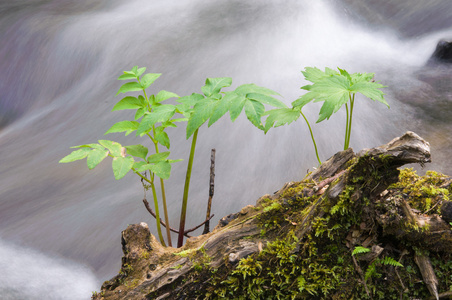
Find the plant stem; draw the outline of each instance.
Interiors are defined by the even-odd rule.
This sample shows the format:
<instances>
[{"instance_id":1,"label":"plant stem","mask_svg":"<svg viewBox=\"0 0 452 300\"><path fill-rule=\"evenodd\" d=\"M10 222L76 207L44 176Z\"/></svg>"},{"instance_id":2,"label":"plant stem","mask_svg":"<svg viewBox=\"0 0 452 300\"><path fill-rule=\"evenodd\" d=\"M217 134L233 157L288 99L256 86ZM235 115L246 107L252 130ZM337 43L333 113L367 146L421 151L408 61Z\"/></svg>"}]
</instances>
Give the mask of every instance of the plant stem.
<instances>
[{"instance_id":1,"label":"plant stem","mask_svg":"<svg viewBox=\"0 0 452 300\"><path fill-rule=\"evenodd\" d=\"M166 228L168 244L168 246L172 247L171 235L169 225L169 220L166 201L166 196L164 182L162 178L160 178L161 191L162 195L162 202L163 204L165 221L168 225Z\"/></svg>"},{"instance_id":2,"label":"plant stem","mask_svg":"<svg viewBox=\"0 0 452 300\"><path fill-rule=\"evenodd\" d=\"M320 165L322 164L322 163L319 157L318 151L314 137L311 127L307 119L304 114L303 114L300 109L300 114L302 115L306 122L310 132L311 138L312 139L316 154L316 156Z\"/></svg>"},{"instance_id":3,"label":"plant stem","mask_svg":"<svg viewBox=\"0 0 452 300\"><path fill-rule=\"evenodd\" d=\"M160 222L159 211L155 186L153 182L153 180L149 180L148 178L144 176L133 168L132 169L137 175L150 184L152 189L154 202L156 218L157 229L160 241L163 246L166 246L161 230Z\"/></svg>"},{"instance_id":4,"label":"plant stem","mask_svg":"<svg viewBox=\"0 0 452 300\"><path fill-rule=\"evenodd\" d=\"M346 128L345 137L344 146L344 150L348 149L349 143L348 136L349 138L349 110L347 102L345 105L346 109Z\"/></svg>"},{"instance_id":5,"label":"plant stem","mask_svg":"<svg viewBox=\"0 0 452 300\"><path fill-rule=\"evenodd\" d=\"M354 106L355 94L352 94L354 95L350 97L350 113L349 122L348 139L348 145L349 145L351 134L352 122L353 110Z\"/></svg>"},{"instance_id":6,"label":"plant stem","mask_svg":"<svg viewBox=\"0 0 452 300\"><path fill-rule=\"evenodd\" d=\"M165 247L166 247L165 240L164 242L163 236L161 230L159 213L158 206L157 196L155 186L153 182L152 180L151 186L153 195L154 203L156 210L156 217L157 223L156 221L158 233L161 244Z\"/></svg>"},{"instance_id":7,"label":"plant stem","mask_svg":"<svg viewBox=\"0 0 452 300\"><path fill-rule=\"evenodd\" d=\"M161 191L162 195L162 205L163 203L165 221L167 225L166 229L168 244L171 248L172 246L171 235L169 227L169 221L167 208L166 199L166 195L165 190L164 183L163 179L160 178ZM158 144L158 142L152 137L154 136L155 138L155 124L153 127L153 136L151 136L148 132L147 134L154 144L156 152L157 153L159 153ZM152 109L150 103L149 104L149 99L146 93L145 89L143 89L143 93L145 98L148 105L148 110L151 111ZM141 84L139 78L137 78L140 83Z\"/></svg>"},{"instance_id":8,"label":"plant stem","mask_svg":"<svg viewBox=\"0 0 452 300\"><path fill-rule=\"evenodd\" d=\"M191 175L196 144L198 132L199 128L198 130L197 128L193 135L192 142L189 159L187 169L184 188L184 189L181 212L180 223L177 248L182 247L183 244L186 214L189 188Z\"/></svg>"},{"instance_id":9,"label":"plant stem","mask_svg":"<svg viewBox=\"0 0 452 300\"><path fill-rule=\"evenodd\" d=\"M164 211L165 222L168 226L166 226L167 239L168 243L169 246L172 247L171 235L169 227L169 219L166 201L166 194L165 190L164 181L161 177L160 182L162 198L162 202ZM156 153L159 153L158 143L155 139L154 140L148 132L148 136L150 137L154 144ZM155 137L155 126L153 126L153 131Z\"/></svg>"}]
</instances>

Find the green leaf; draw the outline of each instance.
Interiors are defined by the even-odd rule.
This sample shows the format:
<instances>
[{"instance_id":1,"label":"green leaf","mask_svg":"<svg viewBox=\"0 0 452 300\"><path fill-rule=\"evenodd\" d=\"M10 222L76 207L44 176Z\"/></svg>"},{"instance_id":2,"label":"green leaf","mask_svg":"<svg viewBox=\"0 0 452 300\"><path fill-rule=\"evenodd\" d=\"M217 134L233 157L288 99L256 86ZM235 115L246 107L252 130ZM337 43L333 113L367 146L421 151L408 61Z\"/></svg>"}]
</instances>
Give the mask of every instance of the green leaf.
<instances>
[{"instance_id":1,"label":"green leaf","mask_svg":"<svg viewBox=\"0 0 452 300\"><path fill-rule=\"evenodd\" d=\"M137 120L140 118L148 111L147 108L143 107L144 108L139 108L136 112L134 119Z\"/></svg>"},{"instance_id":2,"label":"green leaf","mask_svg":"<svg viewBox=\"0 0 452 300\"><path fill-rule=\"evenodd\" d=\"M266 120L265 129L265 134L269 129L273 127L278 127L283 125L292 123L292 122L297 120L300 116L300 111L299 109L287 108L282 108L278 109L274 109L267 112L264 114L268 114L268 116Z\"/></svg>"},{"instance_id":3,"label":"green leaf","mask_svg":"<svg viewBox=\"0 0 452 300\"><path fill-rule=\"evenodd\" d=\"M234 92L240 95L246 95L251 93L255 93L267 95L271 96L272 95L279 95L278 93L270 89L263 87L258 86L252 83L250 84L244 84L238 87L234 90Z\"/></svg>"},{"instance_id":4,"label":"green leaf","mask_svg":"<svg viewBox=\"0 0 452 300\"><path fill-rule=\"evenodd\" d=\"M292 101L292 106L300 108L300 109L313 100L317 97L317 94L313 92L311 92L305 94L293 102Z\"/></svg>"},{"instance_id":5,"label":"green leaf","mask_svg":"<svg viewBox=\"0 0 452 300\"><path fill-rule=\"evenodd\" d=\"M367 82L371 81L374 77L375 73L354 73L352 74L351 75L351 79L353 83L362 82Z\"/></svg>"},{"instance_id":6,"label":"green leaf","mask_svg":"<svg viewBox=\"0 0 452 300\"><path fill-rule=\"evenodd\" d=\"M138 98L130 96L127 96L121 100L113 107L112 111L124 110L129 109L137 109L145 106Z\"/></svg>"},{"instance_id":7,"label":"green leaf","mask_svg":"<svg viewBox=\"0 0 452 300\"><path fill-rule=\"evenodd\" d=\"M278 108L286 108L287 106L286 104L279 100L273 97L269 96L265 94L257 93L250 93L246 95L246 98L258 101L261 103L271 105Z\"/></svg>"},{"instance_id":8,"label":"green leaf","mask_svg":"<svg viewBox=\"0 0 452 300\"><path fill-rule=\"evenodd\" d=\"M135 121L120 121L122 122L115 123L105 134L120 132L126 132L126 136L132 132L138 129L138 127L140 123Z\"/></svg>"},{"instance_id":9,"label":"green leaf","mask_svg":"<svg viewBox=\"0 0 452 300\"><path fill-rule=\"evenodd\" d=\"M123 84L118 91L116 95L121 94L119 93L124 93L134 91L141 91L142 89L141 85L137 82L130 82Z\"/></svg>"},{"instance_id":10,"label":"green leaf","mask_svg":"<svg viewBox=\"0 0 452 300\"><path fill-rule=\"evenodd\" d=\"M135 73L137 77L139 77L146 71L146 67L144 67L137 69L137 67L135 67Z\"/></svg>"},{"instance_id":11,"label":"green leaf","mask_svg":"<svg viewBox=\"0 0 452 300\"><path fill-rule=\"evenodd\" d=\"M146 163L148 162L140 161L138 162L134 162L133 168L138 172L143 172L147 170L150 170L150 167L153 165Z\"/></svg>"},{"instance_id":12,"label":"green leaf","mask_svg":"<svg viewBox=\"0 0 452 300\"><path fill-rule=\"evenodd\" d=\"M144 159L145 161L148 153L148 148L140 144L137 145L130 145L125 147L127 151L127 154Z\"/></svg>"},{"instance_id":13,"label":"green leaf","mask_svg":"<svg viewBox=\"0 0 452 300\"><path fill-rule=\"evenodd\" d=\"M403 265L399 262L394 259L394 258L387 256L383 258L381 262L385 265L391 265L397 267L403 267Z\"/></svg>"},{"instance_id":14,"label":"green leaf","mask_svg":"<svg viewBox=\"0 0 452 300\"><path fill-rule=\"evenodd\" d=\"M262 114L264 113L265 109L264 105L261 103L257 101L251 100L247 100L245 103L245 113L249 121L258 128L264 130L264 128L261 121Z\"/></svg>"},{"instance_id":15,"label":"green leaf","mask_svg":"<svg viewBox=\"0 0 452 300\"><path fill-rule=\"evenodd\" d=\"M170 177L171 169L171 165L168 161L164 160L166 161L162 161L150 166L150 169L154 174L163 179L167 179Z\"/></svg>"},{"instance_id":16,"label":"green leaf","mask_svg":"<svg viewBox=\"0 0 452 300\"><path fill-rule=\"evenodd\" d=\"M232 78L228 77L222 77L220 78L207 78L205 84L201 89L204 94L204 95L208 97L213 95L214 94L218 94L223 87L229 87L232 83Z\"/></svg>"},{"instance_id":17,"label":"green leaf","mask_svg":"<svg viewBox=\"0 0 452 300\"><path fill-rule=\"evenodd\" d=\"M164 127L163 126L156 128L156 129L154 138L162 145L169 149L170 147L170 140L166 132L164 131Z\"/></svg>"},{"instance_id":18,"label":"green leaf","mask_svg":"<svg viewBox=\"0 0 452 300\"><path fill-rule=\"evenodd\" d=\"M143 76L140 81L141 85L140 87L143 89L147 89L155 80L161 76L161 74L157 73L148 73Z\"/></svg>"},{"instance_id":19,"label":"green leaf","mask_svg":"<svg viewBox=\"0 0 452 300\"><path fill-rule=\"evenodd\" d=\"M123 178L132 168L134 164L134 160L133 157L129 156L127 157L114 157L112 163L113 172L116 180Z\"/></svg>"},{"instance_id":20,"label":"green leaf","mask_svg":"<svg viewBox=\"0 0 452 300\"><path fill-rule=\"evenodd\" d=\"M352 257L353 256L357 254L367 253L371 251L369 248L364 247L360 246L356 246L352 253Z\"/></svg>"},{"instance_id":21,"label":"green leaf","mask_svg":"<svg viewBox=\"0 0 452 300\"><path fill-rule=\"evenodd\" d=\"M214 109L211 115L208 125L209 127L217 121L224 115L225 115L230 108L230 106L232 102L238 95L234 93L226 93L225 96L220 99Z\"/></svg>"},{"instance_id":22,"label":"green leaf","mask_svg":"<svg viewBox=\"0 0 452 300\"><path fill-rule=\"evenodd\" d=\"M316 98L313 102L325 101L320 111L319 118L317 121L317 123L329 118L334 113L338 111L341 106L349 101L350 97L350 84L348 80L344 76L336 75L331 75L333 76L326 77L315 83L312 87L310 93L315 93Z\"/></svg>"},{"instance_id":23,"label":"green leaf","mask_svg":"<svg viewBox=\"0 0 452 300\"><path fill-rule=\"evenodd\" d=\"M314 83L324 78L325 77L329 76L319 69L315 67L306 67L304 71L302 71L303 76L304 74L305 79L309 81Z\"/></svg>"},{"instance_id":24,"label":"green leaf","mask_svg":"<svg viewBox=\"0 0 452 300\"><path fill-rule=\"evenodd\" d=\"M69 147L72 148L90 148L103 150L106 149L102 146L96 143L91 143L93 144L88 144L75 146Z\"/></svg>"},{"instance_id":25,"label":"green leaf","mask_svg":"<svg viewBox=\"0 0 452 300\"><path fill-rule=\"evenodd\" d=\"M169 163L173 163L183 161L183 159L177 159L175 160L169 159L167 160Z\"/></svg>"},{"instance_id":26,"label":"green leaf","mask_svg":"<svg viewBox=\"0 0 452 300\"><path fill-rule=\"evenodd\" d=\"M99 144L103 146L109 150L112 155L116 157L123 156L123 149L122 145L116 142L108 140L98 140Z\"/></svg>"},{"instance_id":27,"label":"green leaf","mask_svg":"<svg viewBox=\"0 0 452 300\"><path fill-rule=\"evenodd\" d=\"M133 74L128 73L124 72L125 74L122 75L118 77L118 80L124 80L137 79L137 77Z\"/></svg>"},{"instance_id":28,"label":"green leaf","mask_svg":"<svg viewBox=\"0 0 452 300\"><path fill-rule=\"evenodd\" d=\"M104 159L108 156L109 151L104 149L105 150L97 149L92 149L94 150L90 151L87 157L87 164L89 169L93 169L95 167Z\"/></svg>"},{"instance_id":29,"label":"green leaf","mask_svg":"<svg viewBox=\"0 0 452 300\"><path fill-rule=\"evenodd\" d=\"M384 93L378 89L386 87L382 85L374 82L357 82L351 87L351 91L355 93L358 92L371 99L375 101L378 101L384 104L389 107L389 105L384 98Z\"/></svg>"},{"instance_id":30,"label":"green leaf","mask_svg":"<svg viewBox=\"0 0 452 300\"><path fill-rule=\"evenodd\" d=\"M237 95L236 93L236 97L232 98L230 105L230 109L229 110L231 120L233 123L240 114L247 100L245 96L243 95Z\"/></svg>"},{"instance_id":31,"label":"green leaf","mask_svg":"<svg viewBox=\"0 0 452 300\"><path fill-rule=\"evenodd\" d=\"M150 131L156 123L168 121L174 115L176 110L176 106L168 104L160 105L154 108L154 110L144 116L137 130L137 135L139 135Z\"/></svg>"},{"instance_id":32,"label":"green leaf","mask_svg":"<svg viewBox=\"0 0 452 300\"><path fill-rule=\"evenodd\" d=\"M179 96L177 94L163 90L162 90L155 96L155 100L158 104L159 103L168 99L173 98L179 98Z\"/></svg>"},{"instance_id":33,"label":"green leaf","mask_svg":"<svg viewBox=\"0 0 452 300\"><path fill-rule=\"evenodd\" d=\"M218 101L208 98L204 98L206 99L198 101L194 107L194 110L187 123L186 136L187 139L202 125L210 118L215 108L218 103Z\"/></svg>"},{"instance_id":34,"label":"green leaf","mask_svg":"<svg viewBox=\"0 0 452 300\"><path fill-rule=\"evenodd\" d=\"M170 152L168 151L164 152L162 152L154 154L148 157L147 161L150 163L157 163L166 160L170 154Z\"/></svg>"},{"instance_id":35,"label":"green leaf","mask_svg":"<svg viewBox=\"0 0 452 300\"><path fill-rule=\"evenodd\" d=\"M205 98L203 95L195 93L191 93L193 94L187 96L181 97L177 99L178 102L189 106L190 107L192 107L201 100Z\"/></svg>"},{"instance_id":36,"label":"green leaf","mask_svg":"<svg viewBox=\"0 0 452 300\"><path fill-rule=\"evenodd\" d=\"M59 163L65 163L72 162L74 161L84 159L87 155L88 157L89 152L92 151L90 148L84 148L76 150L75 150L71 153L60 160Z\"/></svg>"}]
</instances>

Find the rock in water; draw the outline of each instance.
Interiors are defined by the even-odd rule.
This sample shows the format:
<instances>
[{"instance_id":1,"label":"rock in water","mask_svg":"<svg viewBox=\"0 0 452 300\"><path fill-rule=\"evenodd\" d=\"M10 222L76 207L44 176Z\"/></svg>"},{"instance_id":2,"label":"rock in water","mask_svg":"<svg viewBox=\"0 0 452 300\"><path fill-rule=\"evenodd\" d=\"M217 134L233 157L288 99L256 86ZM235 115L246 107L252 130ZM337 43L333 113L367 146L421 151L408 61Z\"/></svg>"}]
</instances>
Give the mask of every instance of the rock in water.
<instances>
[{"instance_id":1,"label":"rock in water","mask_svg":"<svg viewBox=\"0 0 452 300\"><path fill-rule=\"evenodd\" d=\"M444 63L452 63L452 41L443 39L438 42L436 49L430 58L428 62L429 65L433 64Z\"/></svg>"}]
</instances>

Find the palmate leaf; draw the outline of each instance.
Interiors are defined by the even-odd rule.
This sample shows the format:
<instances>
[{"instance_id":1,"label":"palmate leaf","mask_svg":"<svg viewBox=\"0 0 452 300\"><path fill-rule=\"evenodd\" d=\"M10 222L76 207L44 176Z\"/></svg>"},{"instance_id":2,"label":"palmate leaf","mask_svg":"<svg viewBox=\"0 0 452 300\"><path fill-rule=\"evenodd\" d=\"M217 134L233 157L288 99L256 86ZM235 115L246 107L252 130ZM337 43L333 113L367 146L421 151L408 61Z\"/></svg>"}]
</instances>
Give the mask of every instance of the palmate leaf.
<instances>
[{"instance_id":1,"label":"palmate leaf","mask_svg":"<svg viewBox=\"0 0 452 300\"><path fill-rule=\"evenodd\" d=\"M237 95L234 93L226 93L224 97L218 101L218 102L213 111L209 120L208 126L210 127L211 125L217 121L224 115L229 111L232 102Z\"/></svg>"},{"instance_id":2,"label":"palmate leaf","mask_svg":"<svg viewBox=\"0 0 452 300\"><path fill-rule=\"evenodd\" d=\"M264 105L261 103L257 101L248 99L245 103L244 108L245 106L245 113L248 119L253 125L262 130L264 130L264 128L261 121L262 114L264 113L265 109Z\"/></svg>"},{"instance_id":3,"label":"palmate leaf","mask_svg":"<svg viewBox=\"0 0 452 300\"><path fill-rule=\"evenodd\" d=\"M245 84L241 85L234 90L234 92L240 95L246 95L251 93L255 93L260 94L271 96L272 95L278 95L280 94L270 89L256 85L252 83L250 84Z\"/></svg>"},{"instance_id":4,"label":"palmate leaf","mask_svg":"<svg viewBox=\"0 0 452 300\"><path fill-rule=\"evenodd\" d=\"M228 77L222 77L220 78L207 78L205 84L201 89L205 96L208 97L212 96L212 95L220 93L220 90L225 87L229 87L232 83L232 78Z\"/></svg>"},{"instance_id":5,"label":"palmate leaf","mask_svg":"<svg viewBox=\"0 0 452 300\"><path fill-rule=\"evenodd\" d=\"M314 102L324 101L320 111L317 123L330 118L332 114L336 112L345 104L351 100L353 94L357 93L361 93L372 100L381 102L389 107L384 97L384 93L380 89L385 86L371 81L374 75L373 73L358 73L350 74L345 70L338 68L339 72L326 68L324 72L317 68L312 68L308 67L302 72L306 79L314 83L305 87L301 87L309 92L292 103L293 107L302 107L314 99Z\"/></svg>"},{"instance_id":6,"label":"palmate leaf","mask_svg":"<svg viewBox=\"0 0 452 300\"><path fill-rule=\"evenodd\" d=\"M243 109L244 106L247 99L246 98L244 95L239 95L234 92L231 92L232 96L233 94L235 96L231 98L231 102L229 106L230 106L229 110L231 121L234 122L240 114Z\"/></svg>"},{"instance_id":7,"label":"palmate leaf","mask_svg":"<svg viewBox=\"0 0 452 300\"><path fill-rule=\"evenodd\" d=\"M292 123L292 122L297 120L300 116L300 110L295 108L281 108L277 109L274 109L266 112L265 115L268 115L265 126L265 133L267 133L270 128L275 127L283 126L283 125Z\"/></svg>"},{"instance_id":8,"label":"palmate leaf","mask_svg":"<svg viewBox=\"0 0 452 300\"><path fill-rule=\"evenodd\" d=\"M375 101L378 101L384 104L389 108L389 105L384 98L384 93L380 90L378 89L386 87L378 83L372 82L367 82L363 81L365 82L358 82L354 84L351 88L352 93L356 93L358 92L371 99Z\"/></svg>"},{"instance_id":9,"label":"palmate leaf","mask_svg":"<svg viewBox=\"0 0 452 300\"><path fill-rule=\"evenodd\" d=\"M267 104L278 108L283 108L287 107L283 102L273 97L269 96L265 94L257 93L250 93L246 95L246 98L249 99L257 101L263 104Z\"/></svg>"},{"instance_id":10,"label":"palmate leaf","mask_svg":"<svg viewBox=\"0 0 452 300\"><path fill-rule=\"evenodd\" d=\"M199 100L193 108L193 112L190 117L187 124L186 135L187 139L201 126L210 118L215 108L219 101L211 98L204 98L206 99Z\"/></svg>"},{"instance_id":11,"label":"palmate leaf","mask_svg":"<svg viewBox=\"0 0 452 300\"><path fill-rule=\"evenodd\" d=\"M321 71L321 70L315 67L306 67L304 71L302 71L303 76L304 74L305 79L309 81L314 83L326 77L328 77L335 74L339 73L329 68L325 68L325 71Z\"/></svg>"},{"instance_id":12,"label":"palmate leaf","mask_svg":"<svg viewBox=\"0 0 452 300\"><path fill-rule=\"evenodd\" d=\"M317 97L317 94L315 92L311 92L305 94L293 102L292 101L292 106L300 109L313 100Z\"/></svg>"}]
</instances>

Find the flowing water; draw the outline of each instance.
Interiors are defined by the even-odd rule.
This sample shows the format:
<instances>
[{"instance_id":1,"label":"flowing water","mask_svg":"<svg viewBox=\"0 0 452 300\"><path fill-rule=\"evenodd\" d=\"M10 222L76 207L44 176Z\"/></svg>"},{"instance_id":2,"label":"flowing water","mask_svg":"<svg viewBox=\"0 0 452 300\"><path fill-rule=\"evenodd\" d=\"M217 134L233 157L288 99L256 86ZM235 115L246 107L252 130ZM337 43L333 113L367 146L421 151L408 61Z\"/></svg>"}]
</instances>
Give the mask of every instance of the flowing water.
<instances>
[{"instance_id":1,"label":"flowing water","mask_svg":"<svg viewBox=\"0 0 452 300\"><path fill-rule=\"evenodd\" d=\"M152 87L156 91L163 89L185 95L199 91L206 77L232 76L234 86L251 82L279 91L287 105L301 95L299 87L305 85L300 72L305 66L340 67L353 72L376 72L376 79L389 86L385 91L391 108L359 98L355 106L351 146L357 150L382 144L408 130L415 131L431 143L433 162L428 168L452 174L451 149L452 66L424 66L440 38L452 38L452 6L446 1L382 1L283 1L174 1L2 0L0 4L0 228L0 299L88 299L93 291L99 289L102 281L114 276L119 269L121 256L120 233L129 224L145 221L153 228L155 223L145 210L141 201L143 194L141 184L132 174L115 182L109 162L105 162L89 172L84 161L59 165L58 160L70 152L69 146L98 141L113 123L133 117L126 111L110 113L111 108L120 98L114 96L121 83L115 78L135 65L148 67L148 71L164 73ZM213 205L214 221L255 201L261 195L274 192L286 181L300 180L317 163L306 126L302 121L270 131L266 136L241 117L233 124L225 118L210 128L202 127L199 135L189 203L188 228L202 221L208 194L210 148L217 148L215 193ZM328 121L314 125L321 157L324 161L342 148L345 112L341 111ZM173 167L173 174L167 184L171 225L177 227L186 161ZM170 132L172 143L172 158L186 158L190 143L184 140L183 127ZM115 134L106 138L129 144L139 143L137 138ZM311 122L315 122L319 106L310 104L304 110Z\"/></svg>"}]
</instances>

